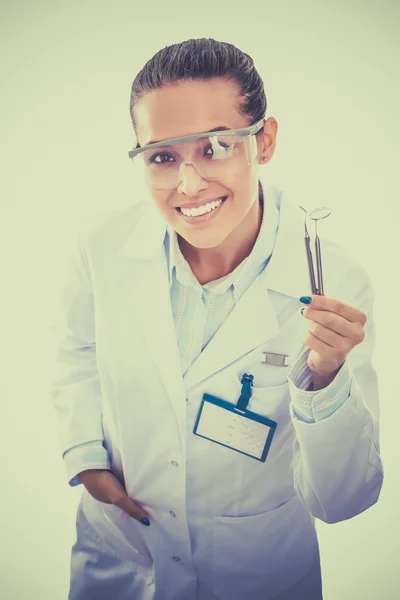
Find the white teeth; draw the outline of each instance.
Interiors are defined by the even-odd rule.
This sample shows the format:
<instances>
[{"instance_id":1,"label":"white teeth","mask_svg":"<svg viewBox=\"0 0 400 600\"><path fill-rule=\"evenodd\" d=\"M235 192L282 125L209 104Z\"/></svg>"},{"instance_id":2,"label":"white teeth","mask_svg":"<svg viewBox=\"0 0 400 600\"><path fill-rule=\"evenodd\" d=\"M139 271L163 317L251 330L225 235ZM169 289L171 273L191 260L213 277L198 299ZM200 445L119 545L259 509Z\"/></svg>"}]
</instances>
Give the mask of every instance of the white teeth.
<instances>
[{"instance_id":1,"label":"white teeth","mask_svg":"<svg viewBox=\"0 0 400 600\"><path fill-rule=\"evenodd\" d=\"M196 208L190 209L182 208L180 209L182 213L186 216L199 216L207 213L219 206L222 202L222 199L217 200L219 201L214 201L205 205Z\"/></svg>"}]
</instances>

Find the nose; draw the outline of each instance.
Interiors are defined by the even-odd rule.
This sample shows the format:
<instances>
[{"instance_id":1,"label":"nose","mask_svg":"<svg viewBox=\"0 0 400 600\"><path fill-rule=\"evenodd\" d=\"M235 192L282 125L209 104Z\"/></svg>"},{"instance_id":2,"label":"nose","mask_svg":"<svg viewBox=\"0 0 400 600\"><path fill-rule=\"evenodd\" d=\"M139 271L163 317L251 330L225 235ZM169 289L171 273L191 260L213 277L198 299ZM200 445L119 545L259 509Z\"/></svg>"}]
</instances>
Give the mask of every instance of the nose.
<instances>
[{"instance_id":1,"label":"nose","mask_svg":"<svg viewBox=\"0 0 400 600\"><path fill-rule=\"evenodd\" d=\"M188 161L185 161L181 163L178 175L178 184L177 189L178 193L184 193L189 196L195 196L200 190L208 187L208 181L202 177L193 163Z\"/></svg>"}]
</instances>

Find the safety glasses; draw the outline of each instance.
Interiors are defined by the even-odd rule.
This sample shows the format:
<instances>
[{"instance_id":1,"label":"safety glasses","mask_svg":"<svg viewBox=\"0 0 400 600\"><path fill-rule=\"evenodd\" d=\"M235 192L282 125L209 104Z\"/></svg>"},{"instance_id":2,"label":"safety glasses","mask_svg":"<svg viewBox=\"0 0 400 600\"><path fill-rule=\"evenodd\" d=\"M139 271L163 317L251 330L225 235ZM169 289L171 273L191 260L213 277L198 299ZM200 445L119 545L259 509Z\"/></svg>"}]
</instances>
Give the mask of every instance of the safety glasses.
<instances>
[{"instance_id":1,"label":"safety glasses","mask_svg":"<svg viewBox=\"0 0 400 600\"><path fill-rule=\"evenodd\" d=\"M128 155L132 159L138 179L156 189L164 190L176 188L182 179L184 166L192 165L200 176L208 180L221 180L230 168L235 169L253 164L258 151L255 135L264 127L265 117L256 123L246 128L234 130L213 131L166 140L141 147L139 145L130 151Z\"/></svg>"}]
</instances>

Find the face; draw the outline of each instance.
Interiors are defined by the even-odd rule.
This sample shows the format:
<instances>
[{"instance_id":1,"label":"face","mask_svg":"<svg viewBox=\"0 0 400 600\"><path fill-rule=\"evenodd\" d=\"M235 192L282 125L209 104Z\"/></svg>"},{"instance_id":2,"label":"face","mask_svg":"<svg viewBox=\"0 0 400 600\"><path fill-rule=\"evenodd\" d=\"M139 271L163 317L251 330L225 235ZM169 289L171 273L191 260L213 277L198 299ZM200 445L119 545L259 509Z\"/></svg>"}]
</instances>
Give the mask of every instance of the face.
<instances>
[{"instance_id":1,"label":"face","mask_svg":"<svg viewBox=\"0 0 400 600\"><path fill-rule=\"evenodd\" d=\"M222 180L210 181L201 177L193 167L189 165L183 168L183 178L176 189L168 190L148 189L162 217L187 243L196 248L215 248L240 244L256 221L254 216L258 211L258 165L265 165L272 157L275 147L277 128L277 121L270 117L257 137L258 153L254 163L249 166L245 159L242 166L232 172L228 169ZM185 80L145 94L135 107L138 140L142 147L153 140L162 140L194 134L206 131L212 131L221 126L231 129L247 128L252 122L238 112L238 86L234 83L217 78L209 81L197 80L193 81ZM227 198L207 220L195 223L186 223L178 209L223 197Z\"/></svg>"}]
</instances>

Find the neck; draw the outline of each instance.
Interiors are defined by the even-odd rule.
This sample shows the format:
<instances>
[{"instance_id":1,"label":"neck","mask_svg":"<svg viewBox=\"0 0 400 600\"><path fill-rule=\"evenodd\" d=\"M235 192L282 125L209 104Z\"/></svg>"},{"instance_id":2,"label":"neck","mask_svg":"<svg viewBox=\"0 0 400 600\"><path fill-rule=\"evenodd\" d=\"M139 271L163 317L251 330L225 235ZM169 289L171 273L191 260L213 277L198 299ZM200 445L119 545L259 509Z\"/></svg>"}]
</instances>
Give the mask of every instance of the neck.
<instances>
[{"instance_id":1,"label":"neck","mask_svg":"<svg viewBox=\"0 0 400 600\"><path fill-rule=\"evenodd\" d=\"M260 229L263 213L263 202L255 202L247 214L237 228L231 232L221 245L215 248L197 248L189 244L184 238L179 237L179 244L182 254L188 262L191 268L193 273L201 285L218 279L232 272L252 251Z\"/></svg>"}]
</instances>

